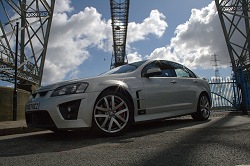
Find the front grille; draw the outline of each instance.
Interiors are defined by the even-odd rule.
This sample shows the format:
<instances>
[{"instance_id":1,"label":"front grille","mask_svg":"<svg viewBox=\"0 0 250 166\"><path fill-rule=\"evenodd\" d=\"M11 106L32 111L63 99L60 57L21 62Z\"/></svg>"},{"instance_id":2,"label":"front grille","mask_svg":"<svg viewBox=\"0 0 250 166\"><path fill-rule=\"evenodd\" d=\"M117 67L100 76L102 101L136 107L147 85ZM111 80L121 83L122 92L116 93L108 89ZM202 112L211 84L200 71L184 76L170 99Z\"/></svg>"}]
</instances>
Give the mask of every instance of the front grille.
<instances>
[{"instance_id":1,"label":"front grille","mask_svg":"<svg viewBox=\"0 0 250 166\"><path fill-rule=\"evenodd\" d=\"M38 128L51 129L55 129L56 127L52 119L47 111L29 111L31 112L27 112L25 113L26 121L27 125L30 127Z\"/></svg>"},{"instance_id":2,"label":"front grille","mask_svg":"<svg viewBox=\"0 0 250 166\"><path fill-rule=\"evenodd\" d=\"M41 92L37 92L32 94L32 98L41 97L45 97L49 91L43 91ZM39 94L39 95L38 96L38 94Z\"/></svg>"}]
</instances>

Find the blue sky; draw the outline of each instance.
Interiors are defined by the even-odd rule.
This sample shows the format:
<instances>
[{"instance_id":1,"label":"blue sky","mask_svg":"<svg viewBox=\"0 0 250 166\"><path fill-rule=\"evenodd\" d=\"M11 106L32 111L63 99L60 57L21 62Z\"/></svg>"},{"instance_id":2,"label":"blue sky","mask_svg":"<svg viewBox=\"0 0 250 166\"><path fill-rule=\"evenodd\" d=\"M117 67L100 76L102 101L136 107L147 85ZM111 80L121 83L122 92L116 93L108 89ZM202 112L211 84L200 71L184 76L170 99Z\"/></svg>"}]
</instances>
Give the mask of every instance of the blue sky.
<instances>
[{"instance_id":1,"label":"blue sky","mask_svg":"<svg viewBox=\"0 0 250 166\"><path fill-rule=\"evenodd\" d=\"M213 63L211 60L213 54L217 54L221 67L220 72L222 77L231 76L230 61L227 51L223 35L214 2L210 0L180 0L176 1L164 0L149 1L141 0L130 0L127 52L129 62L151 58L158 58L176 61L185 65L195 71L199 76L210 77L214 75ZM64 80L95 76L109 69L110 67L112 51L112 44L110 4L109 0L57 0L54 15L45 66L43 79L42 81L44 85ZM0 85L6 85L7 83L0 82Z\"/></svg>"}]
</instances>

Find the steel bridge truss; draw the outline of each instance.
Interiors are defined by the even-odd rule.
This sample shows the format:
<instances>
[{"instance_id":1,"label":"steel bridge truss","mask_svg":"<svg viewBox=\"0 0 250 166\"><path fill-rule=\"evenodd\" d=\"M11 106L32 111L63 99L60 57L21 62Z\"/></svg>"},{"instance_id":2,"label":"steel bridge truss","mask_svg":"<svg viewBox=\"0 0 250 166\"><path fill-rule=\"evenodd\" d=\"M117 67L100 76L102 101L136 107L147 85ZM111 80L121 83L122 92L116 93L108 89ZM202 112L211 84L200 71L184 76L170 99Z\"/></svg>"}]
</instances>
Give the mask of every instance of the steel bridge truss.
<instances>
[{"instance_id":1,"label":"steel bridge truss","mask_svg":"<svg viewBox=\"0 0 250 166\"><path fill-rule=\"evenodd\" d=\"M17 63L17 79L18 85L40 85L42 77L45 59L49 36L53 13L55 1L53 0L26 0L20 0L16 1L10 0L0 0L0 13L1 17L0 24L0 80L9 82L14 83L15 55L15 41L17 33L20 37L19 36L18 46L19 44ZM16 31L16 22L19 22L20 24L19 32Z\"/></svg>"},{"instance_id":2,"label":"steel bridge truss","mask_svg":"<svg viewBox=\"0 0 250 166\"><path fill-rule=\"evenodd\" d=\"M123 65L127 63L126 50L126 44L127 30L128 20L129 8L129 4L130 0L110 0L111 14L112 23L113 41L113 51L111 63L111 68L117 67Z\"/></svg>"},{"instance_id":3,"label":"steel bridge truss","mask_svg":"<svg viewBox=\"0 0 250 166\"><path fill-rule=\"evenodd\" d=\"M243 111L250 111L250 23L249 25L250 19L250 0L215 0L220 20L224 34L228 50L232 65L232 68L234 72L237 86L240 88L242 95L242 101L240 106Z\"/></svg>"}]
</instances>

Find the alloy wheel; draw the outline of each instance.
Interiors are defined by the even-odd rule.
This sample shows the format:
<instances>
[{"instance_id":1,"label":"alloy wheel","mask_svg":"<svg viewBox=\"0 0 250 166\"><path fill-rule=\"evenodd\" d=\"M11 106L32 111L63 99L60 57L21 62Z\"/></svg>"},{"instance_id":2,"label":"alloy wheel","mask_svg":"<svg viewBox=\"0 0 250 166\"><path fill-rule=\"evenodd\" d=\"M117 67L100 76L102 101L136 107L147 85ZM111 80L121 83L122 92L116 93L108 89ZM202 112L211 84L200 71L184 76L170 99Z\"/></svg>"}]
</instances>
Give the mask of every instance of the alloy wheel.
<instances>
[{"instance_id":1,"label":"alloy wheel","mask_svg":"<svg viewBox=\"0 0 250 166\"><path fill-rule=\"evenodd\" d=\"M200 100L200 111L202 115L204 118L208 118L210 116L209 103L208 98L206 96L202 96Z\"/></svg>"},{"instance_id":2,"label":"alloy wheel","mask_svg":"<svg viewBox=\"0 0 250 166\"><path fill-rule=\"evenodd\" d=\"M129 120L129 108L125 101L121 98L115 95L109 95L102 97L97 103L94 110L94 119L98 127L102 130L107 133L115 133L121 131L127 124Z\"/></svg>"}]
</instances>

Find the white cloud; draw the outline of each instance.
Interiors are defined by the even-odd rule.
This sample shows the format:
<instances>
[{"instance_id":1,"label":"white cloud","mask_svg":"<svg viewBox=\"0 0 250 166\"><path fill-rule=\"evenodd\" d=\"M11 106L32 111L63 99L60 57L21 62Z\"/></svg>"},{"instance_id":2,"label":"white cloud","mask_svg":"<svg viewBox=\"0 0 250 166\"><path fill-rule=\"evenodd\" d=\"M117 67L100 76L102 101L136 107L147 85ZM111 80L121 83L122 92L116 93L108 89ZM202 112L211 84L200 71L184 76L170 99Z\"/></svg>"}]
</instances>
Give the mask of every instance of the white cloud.
<instances>
[{"instance_id":1,"label":"white cloud","mask_svg":"<svg viewBox=\"0 0 250 166\"><path fill-rule=\"evenodd\" d=\"M165 16L157 10L152 10L148 18L144 19L145 20L141 23L130 22L128 25L128 29L127 42L130 43L137 41L144 40L148 34L153 34L157 37L161 37L164 33L166 29L168 26L165 20Z\"/></svg>"},{"instance_id":2,"label":"white cloud","mask_svg":"<svg viewBox=\"0 0 250 166\"><path fill-rule=\"evenodd\" d=\"M179 60L176 55L172 53L171 48L172 47L166 46L168 47L163 47L155 49L151 54L152 55L145 57L148 59L164 59L173 61L177 61Z\"/></svg>"},{"instance_id":3,"label":"white cloud","mask_svg":"<svg viewBox=\"0 0 250 166\"><path fill-rule=\"evenodd\" d=\"M188 21L180 25L176 28L175 35L171 40L170 45L162 48L158 48L154 51L151 54L148 58L154 58L158 57L172 60L177 61L188 66L188 67L195 68L201 67L202 68L212 68L211 55L216 54L218 55L218 59L220 59L220 65L228 66L230 61L224 37L219 19L217 14L217 10L215 6L214 2L213 2L207 6L201 9L192 9L192 13Z\"/></svg>"},{"instance_id":4,"label":"white cloud","mask_svg":"<svg viewBox=\"0 0 250 166\"><path fill-rule=\"evenodd\" d=\"M54 10L55 14L56 13L71 12L73 9L74 8L70 6L71 0L56 0L56 4Z\"/></svg>"},{"instance_id":5,"label":"white cloud","mask_svg":"<svg viewBox=\"0 0 250 166\"><path fill-rule=\"evenodd\" d=\"M129 64L130 63L131 63L142 60L142 56L137 52L133 52L135 53L129 53L127 56Z\"/></svg>"}]
</instances>

